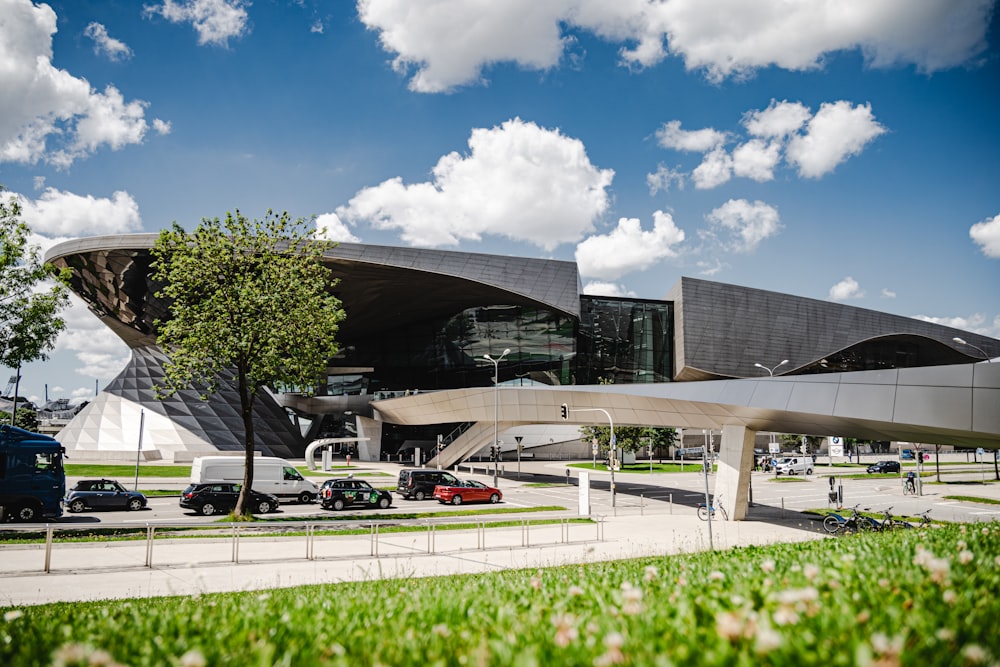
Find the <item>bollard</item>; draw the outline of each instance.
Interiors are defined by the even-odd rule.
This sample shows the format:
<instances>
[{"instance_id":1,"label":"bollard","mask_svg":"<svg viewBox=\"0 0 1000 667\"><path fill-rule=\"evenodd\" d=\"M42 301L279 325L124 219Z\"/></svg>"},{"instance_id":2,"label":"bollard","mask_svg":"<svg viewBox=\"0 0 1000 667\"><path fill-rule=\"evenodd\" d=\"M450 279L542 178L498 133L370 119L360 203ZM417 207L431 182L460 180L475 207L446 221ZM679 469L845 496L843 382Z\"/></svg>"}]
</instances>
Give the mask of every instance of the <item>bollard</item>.
<instances>
[{"instance_id":1,"label":"bollard","mask_svg":"<svg viewBox=\"0 0 1000 667\"><path fill-rule=\"evenodd\" d=\"M46 524L46 534L45 557L44 572L50 573L52 543L53 537L53 528L50 524Z\"/></svg>"},{"instance_id":2,"label":"bollard","mask_svg":"<svg viewBox=\"0 0 1000 667\"><path fill-rule=\"evenodd\" d=\"M640 516L644 516L644 494L640 494Z\"/></svg>"},{"instance_id":3,"label":"bollard","mask_svg":"<svg viewBox=\"0 0 1000 667\"><path fill-rule=\"evenodd\" d=\"M570 469L566 467L565 475L566 473L566 484L570 486Z\"/></svg>"},{"instance_id":4,"label":"bollard","mask_svg":"<svg viewBox=\"0 0 1000 667\"><path fill-rule=\"evenodd\" d=\"M785 500L783 496L781 499L781 515L782 519L784 517L785 509Z\"/></svg>"}]
</instances>

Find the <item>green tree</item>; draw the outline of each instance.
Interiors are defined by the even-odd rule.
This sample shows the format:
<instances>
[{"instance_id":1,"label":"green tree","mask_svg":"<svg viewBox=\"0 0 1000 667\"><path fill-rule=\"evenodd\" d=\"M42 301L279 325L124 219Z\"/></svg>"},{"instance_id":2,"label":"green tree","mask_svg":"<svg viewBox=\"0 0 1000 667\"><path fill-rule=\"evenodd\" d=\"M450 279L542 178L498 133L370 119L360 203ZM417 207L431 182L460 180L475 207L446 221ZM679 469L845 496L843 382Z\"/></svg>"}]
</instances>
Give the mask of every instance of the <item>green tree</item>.
<instances>
[{"instance_id":1,"label":"green tree","mask_svg":"<svg viewBox=\"0 0 1000 667\"><path fill-rule=\"evenodd\" d=\"M675 430L671 428L663 428L625 425L615 427L616 446L626 452L636 452L649 444L655 447L667 447L673 443L676 436ZM581 438L588 442L592 441L596 436L600 449L605 450L610 448L610 426L584 426L580 428Z\"/></svg>"},{"instance_id":2,"label":"green tree","mask_svg":"<svg viewBox=\"0 0 1000 667\"><path fill-rule=\"evenodd\" d=\"M780 438L785 450L789 449L793 449L803 454L808 454L815 453L819 448L825 438L821 436L808 436L789 434L782 434ZM803 445L806 447L803 451Z\"/></svg>"},{"instance_id":3,"label":"green tree","mask_svg":"<svg viewBox=\"0 0 1000 667\"><path fill-rule=\"evenodd\" d=\"M26 363L47 358L65 324L58 314L68 303L69 270L59 271L40 260L38 247L28 244L30 229L21 218L21 206L17 197L9 195L0 185L0 365L18 370ZM54 277L54 282L46 285Z\"/></svg>"},{"instance_id":4,"label":"green tree","mask_svg":"<svg viewBox=\"0 0 1000 667\"><path fill-rule=\"evenodd\" d=\"M18 407L15 412L15 416L13 422L14 426L30 431L37 431L39 424L36 411L31 409ZM11 423L11 414L5 411L0 411L0 423Z\"/></svg>"},{"instance_id":5,"label":"green tree","mask_svg":"<svg viewBox=\"0 0 1000 667\"><path fill-rule=\"evenodd\" d=\"M190 234L176 224L160 233L152 251L154 279L164 286L156 294L170 303L167 320L156 322L158 343L168 356L161 394L168 395L187 387L204 387L206 392L214 392L219 376L231 374L240 396L245 443L245 475L235 514L248 514L247 495L253 484L253 459L255 450L253 406L259 388L281 384L314 388L339 348L335 338L345 313L332 291L337 282L321 259L334 243L317 238L314 220L296 219L268 210L263 220L249 220L237 210L222 219L206 219Z\"/></svg>"}]
</instances>

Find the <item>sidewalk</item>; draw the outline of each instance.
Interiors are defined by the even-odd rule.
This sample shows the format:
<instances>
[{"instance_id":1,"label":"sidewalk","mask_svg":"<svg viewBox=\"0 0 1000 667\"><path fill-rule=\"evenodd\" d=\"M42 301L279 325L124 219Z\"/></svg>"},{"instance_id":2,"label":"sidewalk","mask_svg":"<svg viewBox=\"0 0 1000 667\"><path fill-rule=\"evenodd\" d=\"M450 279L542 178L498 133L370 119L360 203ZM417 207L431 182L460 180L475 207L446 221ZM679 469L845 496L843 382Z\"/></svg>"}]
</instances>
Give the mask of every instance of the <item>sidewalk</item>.
<instances>
[{"instance_id":1,"label":"sidewalk","mask_svg":"<svg viewBox=\"0 0 1000 667\"><path fill-rule=\"evenodd\" d=\"M306 537L244 537L239 540L239 563L234 563L232 538L155 539L151 567L146 567L147 545L145 540L123 543L55 543L51 553L51 573L44 573L45 545L0 546L0 606L34 605L55 602L204 594L390 578L442 576L561 565L703 551L709 549L708 525L692 516L650 515L605 517L601 540L597 524L569 524L568 537L562 525L532 526L526 537L521 527L488 529L481 534L486 548L479 549L479 531L469 530L382 534L378 541L378 557L371 557L373 546L370 536L316 536L310 561ZM816 523L798 514L783 521L712 522L712 542L716 550L744 546L818 539L824 537Z\"/></svg>"}]
</instances>

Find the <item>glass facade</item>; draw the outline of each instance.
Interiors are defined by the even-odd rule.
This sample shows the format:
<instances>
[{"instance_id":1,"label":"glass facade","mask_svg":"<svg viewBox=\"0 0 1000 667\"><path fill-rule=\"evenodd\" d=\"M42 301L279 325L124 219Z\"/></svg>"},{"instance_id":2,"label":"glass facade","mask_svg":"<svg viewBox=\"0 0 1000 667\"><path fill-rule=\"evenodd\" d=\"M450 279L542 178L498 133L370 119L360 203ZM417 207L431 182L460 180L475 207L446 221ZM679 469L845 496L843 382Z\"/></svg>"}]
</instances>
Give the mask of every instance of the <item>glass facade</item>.
<instances>
[{"instance_id":1,"label":"glass facade","mask_svg":"<svg viewBox=\"0 0 1000 667\"><path fill-rule=\"evenodd\" d=\"M575 368L575 384L597 384L604 383L627 384L671 381L673 374L673 302L638 300L607 297L581 296L581 312L577 342L578 347Z\"/></svg>"},{"instance_id":2,"label":"glass facade","mask_svg":"<svg viewBox=\"0 0 1000 667\"><path fill-rule=\"evenodd\" d=\"M487 354L497 358L507 347L511 350L499 367L500 383L538 383L548 385L570 384L575 346L575 322L572 316L546 309L504 305L494 305L466 309L450 317L433 319L404 326L361 340L343 340L341 352L334 361L334 366L375 368L371 373L329 377L326 386L333 393L354 393L352 389L364 386L364 394L383 391L433 390L492 385L494 367L482 357Z\"/></svg>"}]
</instances>

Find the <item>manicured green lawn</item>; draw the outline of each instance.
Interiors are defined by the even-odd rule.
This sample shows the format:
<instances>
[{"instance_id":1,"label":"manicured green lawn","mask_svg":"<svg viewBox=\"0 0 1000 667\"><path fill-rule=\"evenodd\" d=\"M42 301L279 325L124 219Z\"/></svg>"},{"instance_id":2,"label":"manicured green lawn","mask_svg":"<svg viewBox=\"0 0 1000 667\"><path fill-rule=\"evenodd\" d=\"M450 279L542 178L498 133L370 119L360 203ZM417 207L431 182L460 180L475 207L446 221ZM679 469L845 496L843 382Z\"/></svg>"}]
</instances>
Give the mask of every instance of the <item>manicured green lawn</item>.
<instances>
[{"instance_id":1,"label":"manicured green lawn","mask_svg":"<svg viewBox=\"0 0 1000 667\"><path fill-rule=\"evenodd\" d=\"M136 469L134 465L111 464L83 464L65 463L65 471L67 476L93 478L114 478L120 481L130 478L135 479ZM190 465L139 465L139 477L186 478L190 476Z\"/></svg>"},{"instance_id":2,"label":"manicured green lawn","mask_svg":"<svg viewBox=\"0 0 1000 667\"><path fill-rule=\"evenodd\" d=\"M658 463L654 461L651 470L649 462L642 462L624 465L615 473L633 473L637 474L687 472L702 472L702 465L700 461L685 462L684 464L668 462ZM609 472L607 465L599 460L595 468L593 463L571 463L566 467L584 470L593 470Z\"/></svg>"},{"instance_id":3,"label":"manicured green lawn","mask_svg":"<svg viewBox=\"0 0 1000 667\"><path fill-rule=\"evenodd\" d=\"M1000 525L988 524L855 536L797 544L470 576L388 580L258 592L0 609L0 664L15 667L41 665L413 665L430 666L517 665L526 667L564 665L754 665L799 666L992 665L1000 658L1000 638L995 627L1000 610Z\"/></svg>"}]
</instances>

